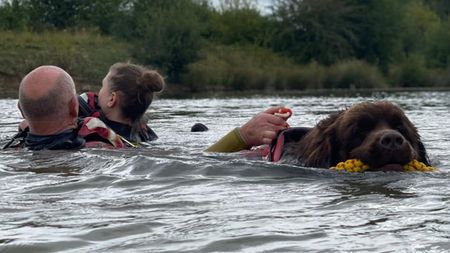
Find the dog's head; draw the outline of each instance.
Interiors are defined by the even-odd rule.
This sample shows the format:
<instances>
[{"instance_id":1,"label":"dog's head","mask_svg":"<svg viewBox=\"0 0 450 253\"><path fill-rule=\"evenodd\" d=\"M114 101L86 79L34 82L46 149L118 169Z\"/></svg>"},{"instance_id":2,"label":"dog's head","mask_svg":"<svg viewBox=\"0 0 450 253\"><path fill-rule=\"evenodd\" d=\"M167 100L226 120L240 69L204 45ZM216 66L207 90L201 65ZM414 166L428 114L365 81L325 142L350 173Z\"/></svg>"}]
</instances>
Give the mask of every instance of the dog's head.
<instances>
[{"instance_id":1,"label":"dog's head","mask_svg":"<svg viewBox=\"0 0 450 253\"><path fill-rule=\"evenodd\" d=\"M425 149L416 128L399 107L389 102L382 101L380 102L366 102L355 105L345 110L330 115L325 119L321 121L300 141L286 150L285 155L294 157L297 162L305 166L318 167L327 167L334 166L339 162L351 159L358 159L374 169L396 170L414 159L429 165Z\"/></svg>"}]
</instances>

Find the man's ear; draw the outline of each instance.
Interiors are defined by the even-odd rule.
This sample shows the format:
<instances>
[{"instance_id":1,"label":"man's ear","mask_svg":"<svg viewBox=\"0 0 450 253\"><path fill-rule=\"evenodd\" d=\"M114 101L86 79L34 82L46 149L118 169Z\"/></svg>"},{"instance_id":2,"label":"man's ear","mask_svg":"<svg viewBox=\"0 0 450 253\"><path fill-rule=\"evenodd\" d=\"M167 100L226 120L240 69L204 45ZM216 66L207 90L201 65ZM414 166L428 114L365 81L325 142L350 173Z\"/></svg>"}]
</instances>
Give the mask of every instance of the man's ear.
<instances>
[{"instance_id":1,"label":"man's ear","mask_svg":"<svg viewBox=\"0 0 450 253\"><path fill-rule=\"evenodd\" d=\"M25 117L22 110L19 102L18 101L17 106L21 114L22 118L26 118Z\"/></svg>"},{"instance_id":2,"label":"man's ear","mask_svg":"<svg viewBox=\"0 0 450 253\"><path fill-rule=\"evenodd\" d=\"M74 117L78 117L78 111L79 109L78 100L76 96L74 96L70 101L69 106L69 110L70 116Z\"/></svg>"}]
</instances>

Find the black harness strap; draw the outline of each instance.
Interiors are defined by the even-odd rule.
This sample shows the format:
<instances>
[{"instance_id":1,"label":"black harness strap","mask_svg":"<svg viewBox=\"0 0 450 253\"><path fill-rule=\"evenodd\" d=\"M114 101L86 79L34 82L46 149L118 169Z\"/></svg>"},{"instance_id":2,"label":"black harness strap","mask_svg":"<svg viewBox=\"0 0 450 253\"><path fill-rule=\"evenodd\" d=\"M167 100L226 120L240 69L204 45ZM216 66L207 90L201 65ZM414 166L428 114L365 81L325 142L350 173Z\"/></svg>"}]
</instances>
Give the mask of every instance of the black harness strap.
<instances>
[{"instance_id":1,"label":"black harness strap","mask_svg":"<svg viewBox=\"0 0 450 253\"><path fill-rule=\"evenodd\" d=\"M78 97L79 107L79 117L86 117L91 116L94 112L91 108L88 103L83 97L79 95Z\"/></svg>"},{"instance_id":2,"label":"black harness strap","mask_svg":"<svg viewBox=\"0 0 450 253\"><path fill-rule=\"evenodd\" d=\"M3 147L2 150L9 148L14 142L18 140L19 142L14 146L18 146L25 142L25 136L26 138L28 131L29 133L29 127L26 127L24 130L20 131L13 136Z\"/></svg>"},{"instance_id":3,"label":"black harness strap","mask_svg":"<svg viewBox=\"0 0 450 253\"><path fill-rule=\"evenodd\" d=\"M292 127L285 130L280 131L277 136L272 142L270 146L270 150L269 159L271 161L279 161L279 160L282 156L284 152L284 149L287 143L297 142L301 140L311 129L312 128L304 127Z\"/></svg>"}]
</instances>

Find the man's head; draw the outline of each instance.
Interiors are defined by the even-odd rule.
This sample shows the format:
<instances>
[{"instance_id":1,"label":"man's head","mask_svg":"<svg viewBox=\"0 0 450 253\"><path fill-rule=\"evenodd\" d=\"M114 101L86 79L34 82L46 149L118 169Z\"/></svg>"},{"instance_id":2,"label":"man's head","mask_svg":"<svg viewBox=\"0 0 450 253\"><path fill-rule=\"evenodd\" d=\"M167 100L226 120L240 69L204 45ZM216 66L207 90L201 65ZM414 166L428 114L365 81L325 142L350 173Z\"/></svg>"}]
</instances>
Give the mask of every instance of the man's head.
<instances>
[{"instance_id":1,"label":"man's head","mask_svg":"<svg viewBox=\"0 0 450 253\"><path fill-rule=\"evenodd\" d=\"M78 105L75 87L73 80L69 74L59 67L53 66L42 66L33 70L22 79L19 90L19 107L24 117L28 122L33 133L33 126L37 129L51 128L48 130L65 130L61 128L67 127L67 124L72 124L77 117L78 111Z\"/></svg>"}]
</instances>

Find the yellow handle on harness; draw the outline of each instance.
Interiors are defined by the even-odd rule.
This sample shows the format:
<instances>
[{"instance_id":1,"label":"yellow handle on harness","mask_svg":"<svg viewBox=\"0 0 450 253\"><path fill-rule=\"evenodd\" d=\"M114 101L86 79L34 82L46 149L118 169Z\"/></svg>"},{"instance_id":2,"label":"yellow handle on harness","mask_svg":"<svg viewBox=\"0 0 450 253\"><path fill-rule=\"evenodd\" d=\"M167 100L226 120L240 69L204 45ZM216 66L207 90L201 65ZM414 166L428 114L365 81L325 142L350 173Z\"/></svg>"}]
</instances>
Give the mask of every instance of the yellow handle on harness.
<instances>
[{"instance_id":1,"label":"yellow handle on harness","mask_svg":"<svg viewBox=\"0 0 450 253\"><path fill-rule=\"evenodd\" d=\"M366 164L364 164L361 160L355 159L350 159L343 162L339 162L336 166L330 168L330 169L339 171L354 172L362 172L366 171L371 168ZM418 172L416 171L425 172L435 172L438 170L432 166L428 166L423 163L416 160L413 160L407 164L403 165L403 170L407 172Z\"/></svg>"}]
</instances>

